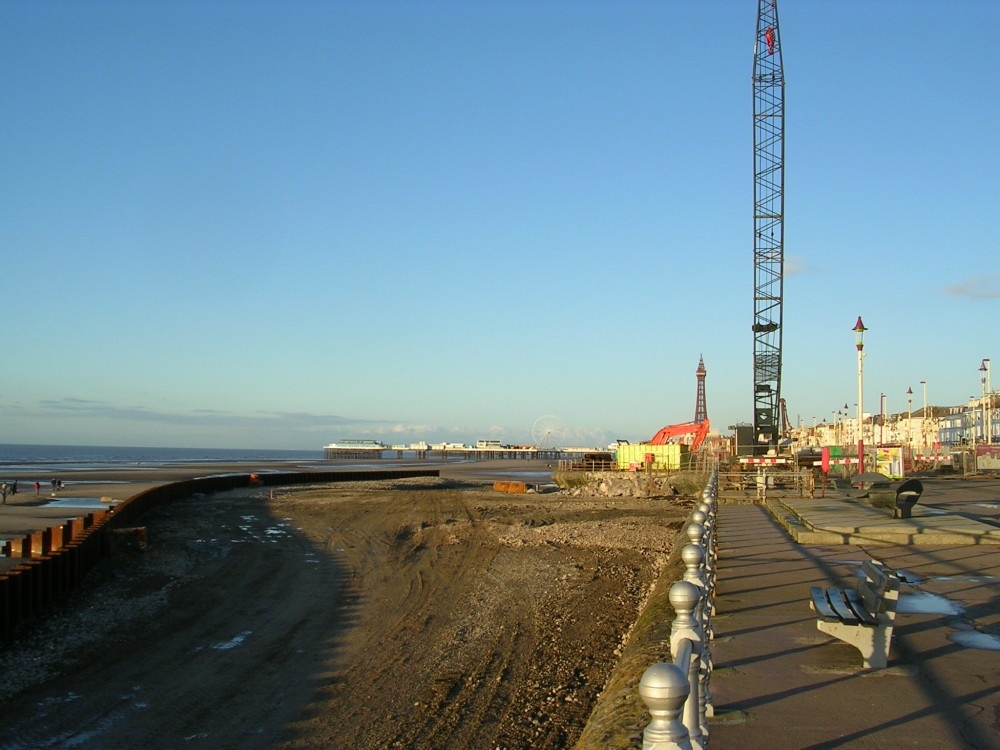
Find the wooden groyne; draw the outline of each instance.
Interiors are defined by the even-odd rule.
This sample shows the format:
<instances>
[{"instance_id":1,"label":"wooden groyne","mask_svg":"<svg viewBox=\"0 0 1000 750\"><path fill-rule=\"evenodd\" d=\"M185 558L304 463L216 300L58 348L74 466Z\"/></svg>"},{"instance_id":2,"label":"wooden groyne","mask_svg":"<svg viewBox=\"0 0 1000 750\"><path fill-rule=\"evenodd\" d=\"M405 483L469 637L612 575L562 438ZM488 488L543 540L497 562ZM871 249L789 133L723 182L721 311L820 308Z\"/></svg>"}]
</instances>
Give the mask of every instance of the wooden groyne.
<instances>
[{"instance_id":1,"label":"wooden groyne","mask_svg":"<svg viewBox=\"0 0 1000 750\"><path fill-rule=\"evenodd\" d=\"M200 494L208 494L257 486L281 486L385 480L440 476L437 469L404 470L238 473L190 479L159 485L140 492L112 508L100 510L75 519L4 542L1 552L8 558L24 560L0 575L0 638L11 638L18 626L41 614L79 585L90 570L104 557L111 553L115 533L136 526L143 515L159 504Z\"/></svg>"}]
</instances>

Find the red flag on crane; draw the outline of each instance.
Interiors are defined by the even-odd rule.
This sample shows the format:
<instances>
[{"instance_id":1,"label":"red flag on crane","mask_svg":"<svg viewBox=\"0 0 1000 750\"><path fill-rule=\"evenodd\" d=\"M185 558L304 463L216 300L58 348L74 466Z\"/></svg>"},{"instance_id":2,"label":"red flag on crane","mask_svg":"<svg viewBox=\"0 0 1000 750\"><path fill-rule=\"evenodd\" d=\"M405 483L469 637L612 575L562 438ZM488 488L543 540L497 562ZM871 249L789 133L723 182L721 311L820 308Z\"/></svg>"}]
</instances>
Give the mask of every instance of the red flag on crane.
<instances>
[{"instance_id":1,"label":"red flag on crane","mask_svg":"<svg viewBox=\"0 0 1000 750\"><path fill-rule=\"evenodd\" d=\"M769 26L765 31L765 40L767 44L768 48L768 54L774 54L774 47L775 41L774 32L773 28Z\"/></svg>"}]
</instances>

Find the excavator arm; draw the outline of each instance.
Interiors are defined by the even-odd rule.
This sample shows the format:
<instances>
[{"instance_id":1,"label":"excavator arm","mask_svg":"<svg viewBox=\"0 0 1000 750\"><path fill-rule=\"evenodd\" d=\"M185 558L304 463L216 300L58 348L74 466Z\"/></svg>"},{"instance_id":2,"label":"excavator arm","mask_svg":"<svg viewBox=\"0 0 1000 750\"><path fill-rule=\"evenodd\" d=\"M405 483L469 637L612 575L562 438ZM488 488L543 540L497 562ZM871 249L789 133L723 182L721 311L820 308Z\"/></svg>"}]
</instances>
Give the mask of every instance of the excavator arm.
<instances>
[{"instance_id":1,"label":"excavator arm","mask_svg":"<svg viewBox=\"0 0 1000 750\"><path fill-rule=\"evenodd\" d=\"M710 423L707 419L700 422L691 422L665 426L650 439L649 443L655 445L663 445L675 438L691 434L695 434L690 446L691 451L697 450L709 432Z\"/></svg>"},{"instance_id":2,"label":"excavator arm","mask_svg":"<svg viewBox=\"0 0 1000 750\"><path fill-rule=\"evenodd\" d=\"M786 438L790 436L791 427L788 416L786 401L783 397L779 399L781 418L781 436Z\"/></svg>"}]
</instances>

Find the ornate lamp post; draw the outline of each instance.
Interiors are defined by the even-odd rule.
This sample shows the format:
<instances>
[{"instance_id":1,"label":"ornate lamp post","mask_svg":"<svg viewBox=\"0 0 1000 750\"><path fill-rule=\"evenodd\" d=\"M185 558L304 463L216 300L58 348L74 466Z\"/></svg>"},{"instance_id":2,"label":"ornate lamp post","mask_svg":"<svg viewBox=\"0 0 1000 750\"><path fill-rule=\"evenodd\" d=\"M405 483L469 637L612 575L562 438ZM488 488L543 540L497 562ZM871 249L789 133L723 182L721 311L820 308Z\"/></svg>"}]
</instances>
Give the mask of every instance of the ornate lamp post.
<instances>
[{"instance_id":1,"label":"ornate lamp post","mask_svg":"<svg viewBox=\"0 0 1000 750\"><path fill-rule=\"evenodd\" d=\"M864 325L860 314L853 329L856 340L858 375L858 475L864 472L864 452L863 429L863 356L864 334L867 329Z\"/></svg>"},{"instance_id":2,"label":"ornate lamp post","mask_svg":"<svg viewBox=\"0 0 1000 750\"><path fill-rule=\"evenodd\" d=\"M987 412L987 399L986 384L987 360L984 358L979 369L982 374L981 379L981 404L982 420L983 424L982 429L983 441L989 445L990 439L988 433Z\"/></svg>"},{"instance_id":3,"label":"ornate lamp post","mask_svg":"<svg viewBox=\"0 0 1000 750\"><path fill-rule=\"evenodd\" d=\"M885 433L884 429L885 423L885 417L887 410L886 394L880 393L880 403L878 440L877 443L880 448L885 441ZM875 442L874 416L873 417L872 442Z\"/></svg>"},{"instance_id":4,"label":"ornate lamp post","mask_svg":"<svg viewBox=\"0 0 1000 750\"><path fill-rule=\"evenodd\" d=\"M912 387L908 387L907 392L908 413L907 430L907 447L912 454L912 398L913 394Z\"/></svg>"},{"instance_id":5,"label":"ornate lamp post","mask_svg":"<svg viewBox=\"0 0 1000 750\"><path fill-rule=\"evenodd\" d=\"M974 404L975 397L970 394L969 401L969 407L966 411L968 421L971 426L971 444L972 448L971 461L971 470L974 475L977 471L976 457L977 435L977 419Z\"/></svg>"},{"instance_id":6,"label":"ornate lamp post","mask_svg":"<svg viewBox=\"0 0 1000 750\"><path fill-rule=\"evenodd\" d=\"M927 392L927 384L925 380L921 380L920 383L923 388L923 405L921 427L921 450L925 452L927 441L927 423L928 415Z\"/></svg>"},{"instance_id":7,"label":"ornate lamp post","mask_svg":"<svg viewBox=\"0 0 1000 750\"><path fill-rule=\"evenodd\" d=\"M989 358L984 358L981 367L985 367L985 396L986 400L985 415L985 439L987 444L992 444L992 416L993 400L991 378L991 364Z\"/></svg>"}]
</instances>

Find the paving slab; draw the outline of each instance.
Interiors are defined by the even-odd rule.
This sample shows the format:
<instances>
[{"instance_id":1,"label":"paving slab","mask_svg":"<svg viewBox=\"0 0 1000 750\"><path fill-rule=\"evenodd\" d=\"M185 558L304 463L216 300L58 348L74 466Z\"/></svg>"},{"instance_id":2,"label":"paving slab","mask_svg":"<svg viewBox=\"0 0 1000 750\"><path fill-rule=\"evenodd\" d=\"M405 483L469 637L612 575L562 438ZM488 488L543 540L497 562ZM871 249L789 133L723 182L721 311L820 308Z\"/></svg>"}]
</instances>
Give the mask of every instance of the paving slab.
<instances>
[{"instance_id":1,"label":"paving slab","mask_svg":"<svg viewBox=\"0 0 1000 750\"><path fill-rule=\"evenodd\" d=\"M869 544L854 534L853 543L811 544L797 543L763 504L721 505L718 530L720 553L712 652L715 669L711 685L716 715L710 726L712 748L897 748L901 747L1000 748L1000 546L985 544L915 545ZM888 669L864 670L858 650L819 631L809 603L811 585L854 585L861 562L873 557L900 571L903 581Z\"/></svg>"},{"instance_id":2,"label":"paving slab","mask_svg":"<svg viewBox=\"0 0 1000 750\"><path fill-rule=\"evenodd\" d=\"M936 545L989 544L1000 545L1000 526L950 507L915 506L910 519L893 518L887 510L874 507L858 500L844 497L820 499L798 498L775 498L768 500L767 506L796 540L805 543L869 543Z\"/></svg>"}]
</instances>

